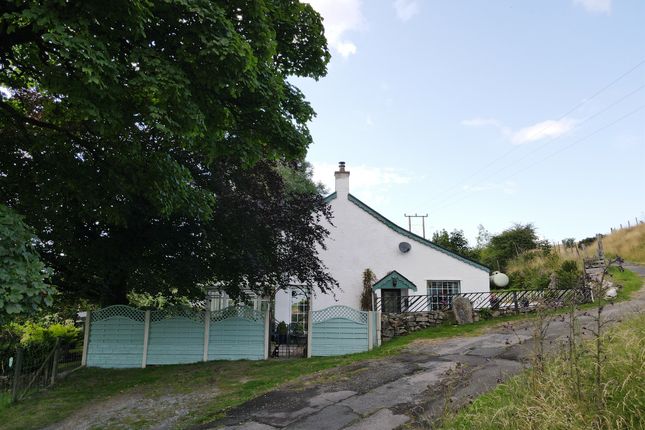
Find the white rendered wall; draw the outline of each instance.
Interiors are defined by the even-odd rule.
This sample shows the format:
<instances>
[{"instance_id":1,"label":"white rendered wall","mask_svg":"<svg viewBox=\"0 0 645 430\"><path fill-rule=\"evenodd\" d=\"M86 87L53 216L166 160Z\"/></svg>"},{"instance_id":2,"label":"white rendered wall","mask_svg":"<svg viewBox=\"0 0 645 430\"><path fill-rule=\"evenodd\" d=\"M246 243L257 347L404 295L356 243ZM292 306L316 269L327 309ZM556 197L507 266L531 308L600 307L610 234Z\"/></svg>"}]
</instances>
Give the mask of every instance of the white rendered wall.
<instances>
[{"instance_id":1,"label":"white rendered wall","mask_svg":"<svg viewBox=\"0 0 645 430\"><path fill-rule=\"evenodd\" d=\"M333 226L326 225L331 234L326 242L327 249L319 254L332 275L339 283L343 291L336 291L335 296L318 293L313 300L313 309L317 310L336 304L342 304L359 309L362 289L362 272L369 267L379 279L394 269L417 285L417 291L409 294L426 295L427 280L458 280L461 284L461 292L489 292L489 276L487 272L399 234L348 200L346 196L339 195L330 203L334 212ZM406 253L399 252L398 244L403 241L411 243L411 250Z\"/></svg>"}]
</instances>

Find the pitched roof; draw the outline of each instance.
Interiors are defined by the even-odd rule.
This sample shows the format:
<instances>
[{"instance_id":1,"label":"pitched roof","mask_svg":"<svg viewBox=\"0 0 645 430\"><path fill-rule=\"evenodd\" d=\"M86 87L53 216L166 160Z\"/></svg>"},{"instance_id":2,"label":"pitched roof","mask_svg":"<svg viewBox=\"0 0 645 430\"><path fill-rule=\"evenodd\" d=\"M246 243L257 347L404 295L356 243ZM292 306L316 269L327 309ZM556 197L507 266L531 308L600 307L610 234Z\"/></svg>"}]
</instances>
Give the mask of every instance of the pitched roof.
<instances>
[{"instance_id":1,"label":"pitched roof","mask_svg":"<svg viewBox=\"0 0 645 430\"><path fill-rule=\"evenodd\" d=\"M386 275L372 286L373 290L385 288L410 289L417 292L417 288L415 284L404 276L395 270L392 270ZM397 280L394 283L393 280Z\"/></svg>"},{"instance_id":2,"label":"pitched roof","mask_svg":"<svg viewBox=\"0 0 645 430\"><path fill-rule=\"evenodd\" d=\"M361 201L350 193L348 196L348 200L379 221L397 233L428 247L447 255L476 268L490 273L490 268L487 267L476 261L460 255L438 245L399 226L382 215ZM325 202L329 203L337 197L336 191L325 198Z\"/></svg>"}]
</instances>

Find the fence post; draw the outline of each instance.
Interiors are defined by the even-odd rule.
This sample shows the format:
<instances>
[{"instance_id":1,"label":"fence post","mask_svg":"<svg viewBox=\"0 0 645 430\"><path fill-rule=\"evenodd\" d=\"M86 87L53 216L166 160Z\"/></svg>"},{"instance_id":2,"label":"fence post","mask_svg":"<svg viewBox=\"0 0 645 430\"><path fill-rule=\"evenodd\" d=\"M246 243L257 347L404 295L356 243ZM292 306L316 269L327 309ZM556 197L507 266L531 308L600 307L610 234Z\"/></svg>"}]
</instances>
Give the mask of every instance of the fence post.
<instances>
[{"instance_id":1,"label":"fence post","mask_svg":"<svg viewBox=\"0 0 645 430\"><path fill-rule=\"evenodd\" d=\"M54 351L53 358L52 366L51 377L50 385L54 385L57 375L57 371L58 361L60 357L60 338L57 338Z\"/></svg>"},{"instance_id":2,"label":"fence post","mask_svg":"<svg viewBox=\"0 0 645 430\"><path fill-rule=\"evenodd\" d=\"M210 334L210 308L205 309L204 324L204 334L203 357L204 362L208 361L208 353Z\"/></svg>"},{"instance_id":3,"label":"fence post","mask_svg":"<svg viewBox=\"0 0 645 430\"><path fill-rule=\"evenodd\" d=\"M264 325L264 359L268 359L269 357L270 329L269 331L270 325L270 306L267 306L267 308L265 312Z\"/></svg>"},{"instance_id":4,"label":"fence post","mask_svg":"<svg viewBox=\"0 0 645 430\"><path fill-rule=\"evenodd\" d=\"M382 326L381 328L382 323L381 318L381 311L376 311L376 325L377 339L376 337L377 342L377 346L381 347Z\"/></svg>"},{"instance_id":5,"label":"fence post","mask_svg":"<svg viewBox=\"0 0 645 430\"><path fill-rule=\"evenodd\" d=\"M150 310L146 310L144 320L144 331L143 348L142 361L141 368L145 368L147 364L148 343L149 339L150 319L151 314Z\"/></svg>"},{"instance_id":6,"label":"fence post","mask_svg":"<svg viewBox=\"0 0 645 430\"><path fill-rule=\"evenodd\" d=\"M307 358L311 358L312 354L312 344L313 322L313 313L311 309L309 309L308 314L308 323L307 344Z\"/></svg>"},{"instance_id":7,"label":"fence post","mask_svg":"<svg viewBox=\"0 0 645 430\"><path fill-rule=\"evenodd\" d=\"M91 318L91 311L87 309L86 313L84 327L84 337L83 346L82 359L81 366L87 366L88 351L89 343L90 332Z\"/></svg>"},{"instance_id":8,"label":"fence post","mask_svg":"<svg viewBox=\"0 0 645 430\"><path fill-rule=\"evenodd\" d=\"M16 356L14 362L14 371L12 387L11 398L11 402L14 403L18 400L19 383L21 376L22 365L23 359L23 354L24 352L22 348L18 347L16 350Z\"/></svg>"},{"instance_id":9,"label":"fence post","mask_svg":"<svg viewBox=\"0 0 645 430\"><path fill-rule=\"evenodd\" d=\"M368 311L367 313L368 319L368 351L373 349L373 342L374 326L373 317L374 313L372 311Z\"/></svg>"},{"instance_id":10,"label":"fence post","mask_svg":"<svg viewBox=\"0 0 645 430\"><path fill-rule=\"evenodd\" d=\"M515 313L519 313L519 307L517 297L517 293L514 291L512 295L513 297L513 301L514 305Z\"/></svg>"}]
</instances>

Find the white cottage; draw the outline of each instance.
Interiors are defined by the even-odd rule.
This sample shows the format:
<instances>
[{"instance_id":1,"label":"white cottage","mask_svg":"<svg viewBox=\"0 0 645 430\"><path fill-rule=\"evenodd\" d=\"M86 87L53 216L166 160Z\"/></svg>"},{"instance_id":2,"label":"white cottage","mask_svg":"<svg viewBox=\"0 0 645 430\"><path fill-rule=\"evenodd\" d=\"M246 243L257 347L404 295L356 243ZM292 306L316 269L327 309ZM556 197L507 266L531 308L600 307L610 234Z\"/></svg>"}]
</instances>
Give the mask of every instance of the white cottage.
<instances>
[{"instance_id":1,"label":"white cottage","mask_svg":"<svg viewBox=\"0 0 645 430\"><path fill-rule=\"evenodd\" d=\"M400 311L403 301L396 298L411 295L431 295L433 300L426 300L428 308L446 302L455 293L489 292L489 269L478 262L462 257L402 228L384 217L351 194L349 184L350 172L345 169L345 164L341 162L335 176L335 192L326 198L333 210L333 225L326 225L331 234L326 241L327 249L320 251L321 258L333 277L338 281L341 289L332 294L313 294L309 302L313 310L319 310L334 305L344 305L360 310L360 300L363 288L362 279L364 270L369 268L374 272L378 281L374 284L374 293L382 299L383 311ZM294 322L304 322L307 315L307 293L295 285L288 290L277 292L275 302L275 317L277 321Z\"/></svg>"}]
</instances>

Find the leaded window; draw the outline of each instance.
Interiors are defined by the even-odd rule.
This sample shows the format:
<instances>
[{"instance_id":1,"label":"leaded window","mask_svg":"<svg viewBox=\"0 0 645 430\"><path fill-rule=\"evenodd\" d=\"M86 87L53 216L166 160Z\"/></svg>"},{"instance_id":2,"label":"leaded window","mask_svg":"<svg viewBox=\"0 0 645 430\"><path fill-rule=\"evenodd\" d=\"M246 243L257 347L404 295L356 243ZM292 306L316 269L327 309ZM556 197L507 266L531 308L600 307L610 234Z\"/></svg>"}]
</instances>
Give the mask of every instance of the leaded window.
<instances>
[{"instance_id":1,"label":"leaded window","mask_svg":"<svg viewBox=\"0 0 645 430\"><path fill-rule=\"evenodd\" d=\"M460 281L456 280L429 280L427 283L429 306L430 310L434 310L450 308L452 304L452 300L454 296L460 293Z\"/></svg>"}]
</instances>

